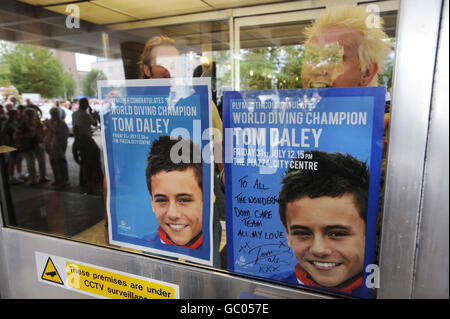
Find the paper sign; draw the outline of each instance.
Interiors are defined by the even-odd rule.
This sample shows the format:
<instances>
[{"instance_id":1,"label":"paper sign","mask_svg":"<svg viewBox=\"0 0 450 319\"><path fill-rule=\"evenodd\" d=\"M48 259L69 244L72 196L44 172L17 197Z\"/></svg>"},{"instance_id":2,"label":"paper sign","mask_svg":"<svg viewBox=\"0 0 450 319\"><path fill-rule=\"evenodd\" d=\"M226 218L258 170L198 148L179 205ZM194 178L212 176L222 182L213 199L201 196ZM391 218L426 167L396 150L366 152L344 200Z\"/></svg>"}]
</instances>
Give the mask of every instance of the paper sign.
<instances>
[{"instance_id":1,"label":"paper sign","mask_svg":"<svg viewBox=\"0 0 450 319\"><path fill-rule=\"evenodd\" d=\"M230 92L224 92L225 163L228 266L230 271L279 280L292 284L302 284L365 297L370 296L370 289L361 286L363 272L366 266L373 263L374 257L379 181L380 177L385 89L381 88L358 88ZM362 172L362 204L357 207L352 204L355 200L353 190L339 187L336 183L360 184L358 167ZM340 212L335 212L344 199L351 204L345 211L351 211L355 223L344 224ZM343 245L349 238L357 239L356 248L349 256L345 256ZM357 277L357 289L338 290L343 281L352 280ZM328 242L321 253L316 240L321 238ZM347 257L359 260L356 264L345 263ZM351 237L349 233L359 226L358 236ZM285 197L286 207L280 205L280 194ZM280 218L280 211L287 217L284 224ZM338 271L346 273L341 278ZM333 208L328 211L324 206Z\"/></svg>"},{"instance_id":2,"label":"paper sign","mask_svg":"<svg viewBox=\"0 0 450 319\"><path fill-rule=\"evenodd\" d=\"M112 244L170 257L175 257L212 266L212 244L213 166L208 156L212 153L212 143L208 134L203 134L211 125L211 116L210 79L190 79L188 84L177 79L131 80L121 82L99 81L99 98L103 100L102 121L103 147L108 189L107 206L109 225L109 237Z\"/></svg>"},{"instance_id":3,"label":"paper sign","mask_svg":"<svg viewBox=\"0 0 450 319\"><path fill-rule=\"evenodd\" d=\"M115 299L179 299L179 286L171 283L163 282L110 269L76 261L61 257L39 252L35 252L37 272L39 281L95 297Z\"/></svg>"}]
</instances>

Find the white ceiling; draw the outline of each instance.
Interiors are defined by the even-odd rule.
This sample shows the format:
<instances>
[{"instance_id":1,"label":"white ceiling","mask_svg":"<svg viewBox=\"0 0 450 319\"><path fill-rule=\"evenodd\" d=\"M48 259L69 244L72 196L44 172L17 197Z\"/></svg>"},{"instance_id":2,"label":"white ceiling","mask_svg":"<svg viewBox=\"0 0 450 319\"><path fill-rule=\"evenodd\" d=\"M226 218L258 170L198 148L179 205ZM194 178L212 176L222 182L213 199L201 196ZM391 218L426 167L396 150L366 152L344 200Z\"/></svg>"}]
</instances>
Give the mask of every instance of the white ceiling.
<instances>
[{"instance_id":1,"label":"white ceiling","mask_svg":"<svg viewBox=\"0 0 450 319\"><path fill-rule=\"evenodd\" d=\"M110 57L121 57L121 43L128 42L145 43L151 36L165 34L175 39L180 48L201 53L205 46L212 50L226 50L230 48L230 35L228 18L233 8L233 16L240 10L240 17L257 14L272 14L275 6L279 12L302 10L306 8L322 8L330 1L320 0L300 0L296 1L268 0L90 0L0 0L0 39L15 42L101 56L103 55L102 32L108 32ZM301 43L301 30L309 21L298 23L281 23L264 25L265 18L257 18L261 20L260 26L242 28L240 35L241 48L296 44ZM388 33L392 37L395 33L396 17L395 0L381 0L376 3L387 5L388 9L383 12ZM72 11L66 11L69 5L76 5L79 9L81 22L80 28L70 29L66 26L67 17ZM347 2L355 0L339 0L339 2ZM370 0L360 0L365 2Z\"/></svg>"},{"instance_id":2,"label":"white ceiling","mask_svg":"<svg viewBox=\"0 0 450 319\"><path fill-rule=\"evenodd\" d=\"M256 5L284 2L287 0L87 0L83 1L63 0L19 0L19 1L51 11L66 15L71 12L66 12L68 3L77 5L80 11L80 19L99 25L150 19L212 11L222 9L238 8Z\"/></svg>"}]
</instances>

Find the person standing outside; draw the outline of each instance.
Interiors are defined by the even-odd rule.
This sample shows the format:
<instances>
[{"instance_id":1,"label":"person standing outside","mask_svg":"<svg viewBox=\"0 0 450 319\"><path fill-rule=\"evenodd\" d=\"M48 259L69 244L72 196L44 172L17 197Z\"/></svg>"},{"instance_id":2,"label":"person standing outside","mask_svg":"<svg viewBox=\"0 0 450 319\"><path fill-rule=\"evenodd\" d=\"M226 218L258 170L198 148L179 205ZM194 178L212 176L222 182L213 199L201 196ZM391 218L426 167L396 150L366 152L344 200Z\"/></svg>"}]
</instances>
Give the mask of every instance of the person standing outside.
<instances>
[{"instance_id":1,"label":"person standing outside","mask_svg":"<svg viewBox=\"0 0 450 319\"><path fill-rule=\"evenodd\" d=\"M310 27L306 28L306 56L305 63L302 69L302 83L304 88L339 87L355 87L378 86L378 74L382 73L390 47L386 33L382 29L384 21L380 18L378 27L367 23L370 14L362 7L339 6L325 10ZM329 55L337 51L332 49L341 50L341 55ZM308 56L308 52L317 53L312 56Z\"/></svg>"},{"instance_id":2,"label":"person standing outside","mask_svg":"<svg viewBox=\"0 0 450 319\"><path fill-rule=\"evenodd\" d=\"M8 96L8 97L6 105L7 104L11 104L11 109L16 109L18 105L17 97L15 95L12 95Z\"/></svg>"},{"instance_id":3,"label":"person standing outside","mask_svg":"<svg viewBox=\"0 0 450 319\"><path fill-rule=\"evenodd\" d=\"M31 108L35 110L36 111L39 118L43 117L42 116L42 112L40 108L38 106L31 102L32 101L28 98L27 97L25 107L27 108Z\"/></svg>"},{"instance_id":4,"label":"person standing outside","mask_svg":"<svg viewBox=\"0 0 450 319\"><path fill-rule=\"evenodd\" d=\"M180 53L176 46L175 41L169 37L163 35L154 37L148 40L143 50L139 64L140 70L139 79L155 79L176 77L180 71L175 61L180 57ZM220 213L215 204L214 208L213 225L214 230L213 234L214 238L214 256L215 264L220 264L220 256L218 256L221 236L221 228L219 220ZM212 127L218 132L222 133L222 121L216 106L212 101L212 111ZM220 138L214 137L215 144L220 145L222 142L222 138L220 133ZM223 193L216 192L215 195L215 199L223 198ZM224 166L220 162L221 168Z\"/></svg>"},{"instance_id":5,"label":"person standing outside","mask_svg":"<svg viewBox=\"0 0 450 319\"><path fill-rule=\"evenodd\" d=\"M30 185L37 185L39 182L44 183L50 181L46 176L46 166L43 142L43 137L44 133L43 128L38 118L34 109L30 108L26 108L24 112L23 118L17 129L13 135L13 139L17 139L18 150L23 151L27 163L28 171L30 178ZM35 158L38 160L40 177L38 180L35 164Z\"/></svg>"},{"instance_id":6,"label":"person standing outside","mask_svg":"<svg viewBox=\"0 0 450 319\"><path fill-rule=\"evenodd\" d=\"M50 111L51 119L46 121L46 125L49 130L50 137L50 141L48 150L50 159L50 163L54 174L55 180L51 185L64 188L70 185L68 171L67 161L65 155L69 133L67 125L61 118L60 109L54 106Z\"/></svg>"},{"instance_id":7,"label":"person standing outside","mask_svg":"<svg viewBox=\"0 0 450 319\"><path fill-rule=\"evenodd\" d=\"M100 149L92 137L85 134L80 134L78 127L74 127L74 142L72 146L72 152L74 160L80 167L79 176L80 186L88 188L86 194L94 194L96 185L102 183L104 177L101 165L101 153Z\"/></svg>"},{"instance_id":8,"label":"person standing outside","mask_svg":"<svg viewBox=\"0 0 450 319\"><path fill-rule=\"evenodd\" d=\"M18 116L18 111L13 109L8 111L8 119L2 124L0 132L0 144L12 147L17 148L16 142L13 138L13 134L17 129L19 125ZM19 177L15 177L14 174L15 168L19 158L20 152L16 149L8 154L8 162L9 184L19 184L25 182Z\"/></svg>"},{"instance_id":9,"label":"person standing outside","mask_svg":"<svg viewBox=\"0 0 450 319\"><path fill-rule=\"evenodd\" d=\"M383 73L387 57L391 49L387 34L383 30L384 20L379 16L379 23L375 25L367 22L370 18L371 13L366 11L364 7L338 6L323 11L319 17L310 27L306 28L305 36L306 56L301 75L303 88L348 87L355 87L378 86L378 76ZM383 154L385 153L387 142L387 130L390 118L390 111L387 107L384 119L384 129Z\"/></svg>"},{"instance_id":10,"label":"person standing outside","mask_svg":"<svg viewBox=\"0 0 450 319\"><path fill-rule=\"evenodd\" d=\"M56 101L55 103L55 107L57 107L59 109L60 113L60 117L63 121L64 119L65 121L66 113L64 109L61 105L59 101Z\"/></svg>"},{"instance_id":11,"label":"person standing outside","mask_svg":"<svg viewBox=\"0 0 450 319\"><path fill-rule=\"evenodd\" d=\"M289 244L298 262L293 272L283 280L291 282L333 289L345 292L351 292L361 287L364 261L364 252L368 183L368 172L364 164L349 156L320 152L312 155L321 159L322 168L327 167L320 174L304 171L288 171L282 183L279 211ZM388 38L383 29L383 21L380 17L378 25L367 24L370 13L363 7L340 6L324 10L316 21L306 29L305 53L305 62L302 69L302 80L303 88L332 88L378 86L378 75L383 72L386 58L390 50ZM385 113L385 132L389 121L389 113Z\"/></svg>"},{"instance_id":12,"label":"person standing outside","mask_svg":"<svg viewBox=\"0 0 450 319\"><path fill-rule=\"evenodd\" d=\"M92 138L93 133L92 130L92 126L97 126L97 121L91 116L90 111L91 109L87 98L82 98L79 102L79 106L78 110L73 113L72 116L73 129L77 136L78 137L85 135L88 137ZM87 176L82 175L84 171L80 166L79 179L79 183L80 187L87 186ZM78 147L84 149L89 148L89 145L83 145L83 141L88 140L80 138L76 140L80 142L77 143ZM78 158L73 158L76 160Z\"/></svg>"},{"instance_id":13,"label":"person standing outside","mask_svg":"<svg viewBox=\"0 0 450 319\"><path fill-rule=\"evenodd\" d=\"M90 111L91 109L87 98L82 98L79 102L79 109L72 114L72 120L74 129L77 125L80 132L80 134L84 134L92 138L92 126L97 127L97 121L91 116Z\"/></svg>"}]
</instances>

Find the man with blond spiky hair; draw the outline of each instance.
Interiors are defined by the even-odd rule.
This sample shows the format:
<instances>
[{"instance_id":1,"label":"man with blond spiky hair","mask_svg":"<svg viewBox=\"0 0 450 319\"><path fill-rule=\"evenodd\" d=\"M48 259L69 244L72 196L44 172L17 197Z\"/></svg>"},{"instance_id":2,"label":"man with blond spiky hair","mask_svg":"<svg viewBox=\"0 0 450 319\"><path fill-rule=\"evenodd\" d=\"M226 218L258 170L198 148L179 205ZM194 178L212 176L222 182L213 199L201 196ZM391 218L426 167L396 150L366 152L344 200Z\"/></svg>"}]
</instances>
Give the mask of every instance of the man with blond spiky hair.
<instances>
[{"instance_id":1,"label":"man with blond spiky hair","mask_svg":"<svg viewBox=\"0 0 450 319\"><path fill-rule=\"evenodd\" d=\"M390 50L390 45L387 41L387 36L383 30L383 21L381 17L374 24L370 13L363 7L339 6L330 8L324 11L312 25L306 29L306 54L305 63L302 70L302 83L304 88L335 87L345 87L378 86L378 74L383 72L386 58Z\"/></svg>"},{"instance_id":2,"label":"man with blond spiky hair","mask_svg":"<svg viewBox=\"0 0 450 319\"><path fill-rule=\"evenodd\" d=\"M348 154L330 153L312 150L311 155L317 162L319 167L317 171L289 169L282 181L282 186L279 196L279 215L286 232L286 239L298 262L293 270L271 277L285 282L329 289L336 291L358 295L362 292L369 183L369 171L366 164ZM383 30L383 22L380 17L376 24L364 7L339 6L324 10L316 21L306 29L306 41L305 60L302 71L302 83L304 88L353 87L378 86L378 74L383 71L385 60L390 50L390 45ZM300 159L291 159L295 162Z\"/></svg>"},{"instance_id":3,"label":"man with blond spiky hair","mask_svg":"<svg viewBox=\"0 0 450 319\"><path fill-rule=\"evenodd\" d=\"M384 22L382 18L378 16L373 20L373 13L362 6L353 7L349 6L336 6L325 10L320 15L305 31L306 39L305 61L302 70L302 80L303 88L352 87L378 86L378 75L384 71L386 59L391 49L388 37L383 30ZM383 155L386 151L387 139L387 130L390 119L389 108L384 117Z\"/></svg>"}]
</instances>

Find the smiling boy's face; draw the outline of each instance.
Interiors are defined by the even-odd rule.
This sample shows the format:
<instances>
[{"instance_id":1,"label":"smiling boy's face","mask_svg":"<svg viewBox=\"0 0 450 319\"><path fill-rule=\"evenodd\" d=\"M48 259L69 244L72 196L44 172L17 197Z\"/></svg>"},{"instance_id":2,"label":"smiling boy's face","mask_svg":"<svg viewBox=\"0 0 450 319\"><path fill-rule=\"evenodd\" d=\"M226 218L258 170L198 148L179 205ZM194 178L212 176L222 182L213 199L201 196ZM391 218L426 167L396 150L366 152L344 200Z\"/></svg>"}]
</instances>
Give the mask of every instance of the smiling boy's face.
<instances>
[{"instance_id":1,"label":"smiling boy's face","mask_svg":"<svg viewBox=\"0 0 450 319\"><path fill-rule=\"evenodd\" d=\"M354 196L350 194L345 194L340 197L330 197L326 196L315 198L303 197L287 204L286 211L287 222L286 229L288 243L302 268L312 277L314 281L324 287L335 287L363 271L365 242L365 224L354 203Z\"/></svg>"},{"instance_id":2,"label":"smiling boy's face","mask_svg":"<svg viewBox=\"0 0 450 319\"><path fill-rule=\"evenodd\" d=\"M175 244L180 245L185 245L188 243L202 231L202 207L203 203L202 190L199 185L193 167L182 171L161 171L151 177L152 199L152 208L161 227Z\"/></svg>"}]
</instances>

